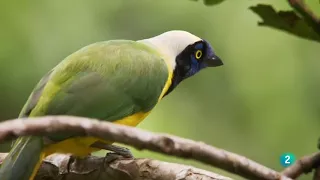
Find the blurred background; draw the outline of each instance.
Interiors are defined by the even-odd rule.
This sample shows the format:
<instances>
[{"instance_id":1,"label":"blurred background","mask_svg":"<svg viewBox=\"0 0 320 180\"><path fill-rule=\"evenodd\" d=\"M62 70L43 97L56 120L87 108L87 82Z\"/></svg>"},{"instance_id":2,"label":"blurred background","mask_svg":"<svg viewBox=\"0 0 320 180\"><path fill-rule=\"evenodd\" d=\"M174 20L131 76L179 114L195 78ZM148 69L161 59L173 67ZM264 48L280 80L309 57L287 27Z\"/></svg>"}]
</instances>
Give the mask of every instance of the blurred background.
<instances>
[{"instance_id":1,"label":"blurred background","mask_svg":"<svg viewBox=\"0 0 320 180\"><path fill-rule=\"evenodd\" d=\"M143 0L135 1L121 0L113 1L97 0L93 1L79 0L67 1L61 0L49 1L36 0L32 1L0 1L0 121L17 117L28 96L39 79L65 57L80 48L91 43L112 39L131 39L136 40L150 37L172 29L180 29L189 31L211 42L216 52L224 61L225 65L219 68L207 69L184 82L171 94L160 103L151 115L137 127L154 132L164 132L207 143L245 156L277 170L281 170L279 158L283 152L292 152L297 158L316 151L316 144L319 137L320 117L320 78L319 43L301 39L273 29L257 27L258 17L247 8L262 1L227 1L217 6L206 6L202 3L185 0L171 0L153 1ZM191 165L227 175L228 173L193 161L169 157L146 151L133 150L136 157L152 158ZM286 1L272 0L271 4L278 9L289 9ZM1 143L0 152L9 151L9 146ZM319 7L318 2L309 0L311 7ZM240 180L241 178L235 176L230 176ZM319 12L320 8L313 8Z\"/></svg>"}]
</instances>

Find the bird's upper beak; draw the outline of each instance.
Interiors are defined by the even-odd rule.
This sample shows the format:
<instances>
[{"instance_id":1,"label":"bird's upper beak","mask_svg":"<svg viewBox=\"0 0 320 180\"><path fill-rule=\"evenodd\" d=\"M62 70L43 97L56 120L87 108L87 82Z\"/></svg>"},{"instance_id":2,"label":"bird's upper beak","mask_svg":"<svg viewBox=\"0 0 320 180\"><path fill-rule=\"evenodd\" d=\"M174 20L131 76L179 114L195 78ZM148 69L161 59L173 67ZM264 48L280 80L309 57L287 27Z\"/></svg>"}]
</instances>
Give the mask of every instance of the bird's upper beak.
<instances>
[{"instance_id":1,"label":"bird's upper beak","mask_svg":"<svg viewBox=\"0 0 320 180\"><path fill-rule=\"evenodd\" d=\"M215 55L211 58L207 59L205 63L206 63L208 67L215 67L223 65L223 64L222 60L217 56Z\"/></svg>"}]
</instances>

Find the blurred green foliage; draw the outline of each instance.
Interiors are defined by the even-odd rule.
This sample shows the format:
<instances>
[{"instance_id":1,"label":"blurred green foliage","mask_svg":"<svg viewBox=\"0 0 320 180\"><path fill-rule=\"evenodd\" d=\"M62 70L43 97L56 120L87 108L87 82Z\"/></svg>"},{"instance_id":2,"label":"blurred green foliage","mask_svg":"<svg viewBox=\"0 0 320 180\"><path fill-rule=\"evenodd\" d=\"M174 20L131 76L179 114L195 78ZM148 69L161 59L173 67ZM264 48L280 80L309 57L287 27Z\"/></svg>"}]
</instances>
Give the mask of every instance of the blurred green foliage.
<instances>
[{"instance_id":1,"label":"blurred green foliage","mask_svg":"<svg viewBox=\"0 0 320 180\"><path fill-rule=\"evenodd\" d=\"M216 6L206 6L202 3L184 0L174 0L152 1L148 0L130 1L123 0L113 1L98 0L94 1L79 0L67 1L60 0L50 1L36 0L32 1L0 1L0 118L3 120L16 117L36 83L44 74L69 54L90 43L112 39L141 39L157 35L167 30L180 29L189 31L211 42L217 54L223 58L225 66L205 70L181 84L175 91L161 102L144 122L137 127L156 132L164 132L204 142L248 157L277 170L282 170L278 159L283 152L292 152L298 157L314 152L319 134L320 118L320 99L319 95L320 83L319 43L302 39L270 28L263 28L256 26L260 18L247 9L256 1L226 1ZM174 158L146 151L134 151L135 156L152 158L189 164L224 174L228 173L192 161ZM268 2L280 9L290 9L285 1L272 0ZM8 150L8 146L1 145L0 151Z\"/></svg>"}]
</instances>

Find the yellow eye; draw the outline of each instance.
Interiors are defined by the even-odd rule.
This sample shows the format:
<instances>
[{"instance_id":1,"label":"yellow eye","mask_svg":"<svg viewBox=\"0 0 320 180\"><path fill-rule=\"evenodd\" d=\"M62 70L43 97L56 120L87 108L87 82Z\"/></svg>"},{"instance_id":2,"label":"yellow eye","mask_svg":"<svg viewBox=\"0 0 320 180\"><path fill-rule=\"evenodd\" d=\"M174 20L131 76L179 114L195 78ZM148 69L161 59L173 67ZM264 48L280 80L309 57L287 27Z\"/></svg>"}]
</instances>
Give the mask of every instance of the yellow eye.
<instances>
[{"instance_id":1,"label":"yellow eye","mask_svg":"<svg viewBox=\"0 0 320 180\"><path fill-rule=\"evenodd\" d=\"M196 59L200 59L202 56L202 51L201 50L197 50L195 53L195 55Z\"/></svg>"}]
</instances>

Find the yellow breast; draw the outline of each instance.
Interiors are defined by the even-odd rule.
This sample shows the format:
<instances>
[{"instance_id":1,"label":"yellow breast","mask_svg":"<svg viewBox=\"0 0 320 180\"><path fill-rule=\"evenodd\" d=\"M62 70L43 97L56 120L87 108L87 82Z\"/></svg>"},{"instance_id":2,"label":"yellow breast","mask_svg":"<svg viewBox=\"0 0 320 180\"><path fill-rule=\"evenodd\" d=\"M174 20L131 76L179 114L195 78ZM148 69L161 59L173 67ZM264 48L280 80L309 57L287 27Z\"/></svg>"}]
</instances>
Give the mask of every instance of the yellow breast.
<instances>
[{"instance_id":1,"label":"yellow breast","mask_svg":"<svg viewBox=\"0 0 320 180\"><path fill-rule=\"evenodd\" d=\"M95 137L77 137L73 138L67 139L58 143L52 144L46 147L45 150L45 156L47 156L54 153L70 153L76 156L80 156L81 157L86 156L95 151L100 150L95 148L90 147L94 142L99 141L97 140L102 141L106 143L113 143L111 142L107 142L104 140L99 139ZM119 124L121 124L129 126L136 126L151 112L140 112L122 119L114 122L114 123Z\"/></svg>"}]
</instances>

